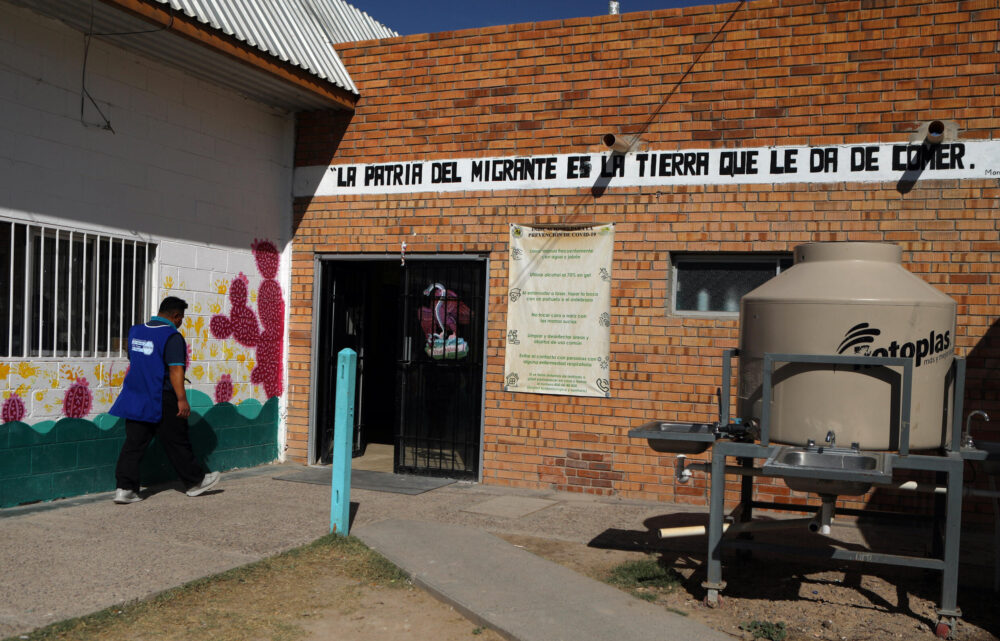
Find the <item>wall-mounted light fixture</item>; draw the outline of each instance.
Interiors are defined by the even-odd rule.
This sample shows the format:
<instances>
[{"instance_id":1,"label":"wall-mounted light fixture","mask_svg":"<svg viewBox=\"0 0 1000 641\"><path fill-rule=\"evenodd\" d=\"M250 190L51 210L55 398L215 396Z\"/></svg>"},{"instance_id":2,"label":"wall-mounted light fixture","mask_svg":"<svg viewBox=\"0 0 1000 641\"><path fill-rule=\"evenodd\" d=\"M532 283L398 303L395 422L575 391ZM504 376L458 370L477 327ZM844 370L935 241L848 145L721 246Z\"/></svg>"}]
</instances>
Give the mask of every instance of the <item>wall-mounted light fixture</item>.
<instances>
[{"instance_id":1,"label":"wall-mounted light fixture","mask_svg":"<svg viewBox=\"0 0 1000 641\"><path fill-rule=\"evenodd\" d=\"M918 124L917 128L913 130L909 138L909 144L932 146L957 141L959 138L959 126L957 121L940 119L942 120L934 120L924 121Z\"/></svg>"},{"instance_id":2,"label":"wall-mounted light fixture","mask_svg":"<svg viewBox=\"0 0 1000 641\"><path fill-rule=\"evenodd\" d=\"M603 135L602 141L605 146L618 153L626 153L634 150L638 147L640 140L638 136L632 136L610 133Z\"/></svg>"},{"instance_id":3,"label":"wall-mounted light fixture","mask_svg":"<svg viewBox=\"0 0 1000 641\"><path fill-rule=\"evenodd\" d=\"M945 125L942 121L936 120L929 123L925 139L928 144L939 144L943 141L945 134Z\"/></svg>"}]
</instances>

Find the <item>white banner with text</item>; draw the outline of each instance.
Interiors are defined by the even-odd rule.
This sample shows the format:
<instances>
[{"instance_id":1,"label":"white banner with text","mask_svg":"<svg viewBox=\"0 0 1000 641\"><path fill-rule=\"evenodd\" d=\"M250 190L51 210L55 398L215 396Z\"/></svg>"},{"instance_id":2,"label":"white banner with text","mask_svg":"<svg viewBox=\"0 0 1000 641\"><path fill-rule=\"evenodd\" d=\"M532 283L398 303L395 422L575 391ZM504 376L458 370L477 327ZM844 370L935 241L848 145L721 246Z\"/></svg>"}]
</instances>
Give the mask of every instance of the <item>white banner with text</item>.
<instances>
[{"instance_id":1,"label":"white banner with text","mask_svg":"<svg viewBox=\"0 0 1000 641\"><path fill-rule=\"evenodd\" d=\"M744 148L613 153L567 154L544 156L473 158L304 167L295 170L294 191L295 197L490 190L649 186L823 182L896 182L911 185L920 179L976 179L1000 177L1000 140L922 144L888 144Z\"/></svg>"}]
</instances>

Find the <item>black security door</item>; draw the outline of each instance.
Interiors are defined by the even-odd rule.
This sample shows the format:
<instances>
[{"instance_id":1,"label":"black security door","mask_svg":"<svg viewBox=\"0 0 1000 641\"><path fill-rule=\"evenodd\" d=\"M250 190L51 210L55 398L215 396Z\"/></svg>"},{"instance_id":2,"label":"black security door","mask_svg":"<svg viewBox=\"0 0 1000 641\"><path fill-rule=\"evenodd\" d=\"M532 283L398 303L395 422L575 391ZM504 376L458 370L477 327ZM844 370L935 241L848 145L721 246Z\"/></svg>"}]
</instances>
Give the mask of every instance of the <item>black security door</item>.
<instances>
[{"instance_id":1,"label":"black security door","mask_svg":"<svg viewBox=\"0 0 1000 641\"><path fill-rule=\"evenodd\" d=\"M485 262L470 260L408 260L404 271L402 331L396 400L399 418L395 452L397 472L473 479L478 471L482 398L485 292Z\"/></svg>"},{"instance_id":2,"label":"black security door","mask_svg":"<svg viewBox=\"0 0 1000 641\"><path fill-rule=\"evenodd\" d=\"M352 348L357 354L357 387L355 397L355 422L352 454L358 454L363 447L363 389L365 362L365 322L369 284L364 265L350 262L328 261L322 263L320 299L316 418L316 463L331 463L333 449L338 353L345 348Z\"/></svg>"}]
</instances>

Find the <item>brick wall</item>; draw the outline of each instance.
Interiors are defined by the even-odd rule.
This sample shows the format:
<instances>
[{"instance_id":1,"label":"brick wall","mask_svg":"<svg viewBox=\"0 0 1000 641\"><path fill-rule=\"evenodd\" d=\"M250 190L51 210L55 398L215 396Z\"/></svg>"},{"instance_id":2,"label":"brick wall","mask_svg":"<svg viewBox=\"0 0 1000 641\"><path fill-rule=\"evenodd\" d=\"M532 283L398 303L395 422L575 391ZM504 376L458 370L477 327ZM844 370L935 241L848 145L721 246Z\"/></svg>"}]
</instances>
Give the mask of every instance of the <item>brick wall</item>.
<instances>
[{"instance_id":1,"label":"brick wall","mask_svg":"<svg viewBox=\"0 0 1000 641\"><path fill-rule=\"evenodd\" d=\"M491 257L483 474L486 483L563 489L670 501L705 503L705 482L676 487L670 473L674 458L628 440L626 431L649 419L713 420L723 350L737 344L737 321L671 316L668 298L671 251L786 252L801 242L836 240L888 241L902 245L906 267L958 300L958 349L970 357L966 408L999 412L997 364L1000 357L1000 228L998 180L921 180L905 194L892 183L857 183L610 188L602 194L570 189L301 198L295 203L289 377L289 456L303 461L307 446L314 252L398 253L402 240L411 252L480 252ZM640 133L652 150L902 142L929 120L954 120L963 139L996 139L1000 123L1000 56L995 49L1000 11L993 2L862 2L752 2L488 28L337 46L363 96L350 121L321 113L301 114L298 123L297 166L442 158L597 152L606 132ZM573 221L616 223L610 400L503 393L507 223L541 224ZM790 492L779 482L757 487L762 499Z\"/></svg>"}]
</instances>

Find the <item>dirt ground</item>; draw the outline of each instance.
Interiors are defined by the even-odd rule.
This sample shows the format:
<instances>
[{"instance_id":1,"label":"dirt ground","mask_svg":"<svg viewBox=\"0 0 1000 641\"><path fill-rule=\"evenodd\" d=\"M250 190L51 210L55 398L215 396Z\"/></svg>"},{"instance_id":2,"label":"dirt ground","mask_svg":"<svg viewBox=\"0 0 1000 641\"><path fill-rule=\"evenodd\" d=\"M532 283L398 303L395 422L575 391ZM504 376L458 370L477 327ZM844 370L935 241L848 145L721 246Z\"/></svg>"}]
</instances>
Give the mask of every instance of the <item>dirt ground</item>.
<instances>
[{"instance_id":1,"label":"dirt ground","mask_svg":"<svg viewBox=\"0 0 1000 641\"><path fill-rule=\"evenodd\" d=\"M906 569L817 562L797 563L757 555L743 561L727 555L722 569L727 585L720 607L710 608L703 603L704 537L694 537L676 544L636 537L629 538L614 534L588 545L521 536L503 536L509 542L596 579L605 580L614 566L641 559L654 559L662 566L675 569L680 583L671 590L638 587L638 594L667 608L741 639L754 639L747 627L753 622L786 624L787 641L823 640L828 641L882 641L896 639L933 641L937 617L935 610L940 588L940 573ZM953 632L953 639L960 641L995 641L1000 630L1000 597L990 589L960 591L958 601L964 616Z\"/></svg>"},{"instance_id":2,"label":"dirt ground","mask_svg":"<svg viewBox=\"0 0 1000 641\"><path fill-rule=\"evenodd\" d=\"M36 641L286 641L344 639L355 641L410 641L414 639L502 641L498 634L471 621L409 582L403 573L354 539L337 541L328 536L315 543L263 561L189 584L146 600L125 604L80 618L62 622L9 639Z\"/></svg>"},{"instance_id":3,"label":"dirt ground","mask_svg":"<svg viewBox=\"0 0 1000 641\"><path fill-rule=\"evenodd\" d=\"M294 624L302 629L305 634L296 638L312 641L328 641L332 639L350 639L354 641L410 641L414 639L432 639L436 641L458 641L478 639L489 641L499 641L503 638L491 630L478 626L442 602L438 601L422 590L413 586L397 589L350 585L335 585L337 581L326 581L317 585L314 592L316 609L302 611Z\"/></svg>"},{"instance_id":4,"label":"dirt ground","mask_svg":"<svg viewBox=\"0 0 1000 641\"><path fill-rule=\"evenodd\" d=\"M17 638L38 641L69 639L76 641L238 641L251 640L290 641L344 638L356 641L399 641L415 639L500 641L500 635L469 620L410 583L400 571L354 539L323 538L314 544L164 593L156 597L54 625ZM917 570L817 562L797 563L756 554L747 560L726 554L722 573L727 584L720 607L710 608L703 603L704 537L658 541L648 532L610 530L586 544L520 535L502 535L508 542L598 580L607 580L613 569L634 561L651 561L676 573L676 585L670 589L637 584L628 589L637 596L741 639L752 640L751 624L784 625L788 641L884 641L893 639L933 641L941 575ZM991 589L960 589L958 601L964 615L952 635L958 641L997 641L1000 628L1000 599ZM919 537L898 529L893 533L872 532L871 537L896 550L906 550Z\"/></svg>"}]
</instances>

